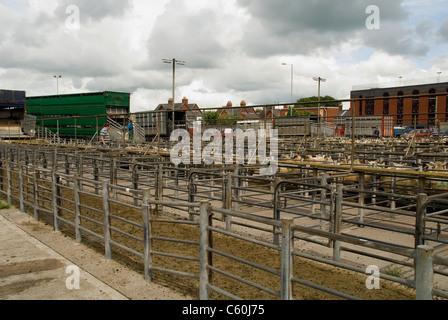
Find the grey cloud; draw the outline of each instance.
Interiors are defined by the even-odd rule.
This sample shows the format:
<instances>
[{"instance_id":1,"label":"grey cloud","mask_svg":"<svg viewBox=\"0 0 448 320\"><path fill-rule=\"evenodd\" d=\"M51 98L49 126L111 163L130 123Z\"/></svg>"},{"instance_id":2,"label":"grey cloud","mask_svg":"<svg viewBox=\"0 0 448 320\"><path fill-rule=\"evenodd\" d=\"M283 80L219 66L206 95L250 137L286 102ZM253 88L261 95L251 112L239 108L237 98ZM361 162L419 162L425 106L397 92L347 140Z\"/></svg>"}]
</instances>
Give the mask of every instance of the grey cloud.
<instances>
[{"instance_id":1,"label":"grey cloud","mask_svg":"<svg viewBox=\"0 0 448 320\"><path fill-rule=\"evenodd\" d=\"M425 46L420 47L418 42L410 37L397 34L394 29L390 32L376 32L385 36L382 42L378 39L372 30L367 30L366 21L371 14L365 11L369 5L376 5L380 11L380 20L381 26L394 24L403 30L400 23L406 20L409 15L401 6L401 1L390 1L380 0L366 2L365 0L348 0L332 1L320 0L310 1L306 0L294 1L287 0L273 1L239 0L239 4L244 7L251 18L247 26L247 31L243 37L242 44L248 54L255 56L271 56L277 54L308 54L318 49L326 49L358 37L374 49L379 49L395 54L399 48L406 44L411 46L411 51L400 52L404 54L420 54L427 51ZM421 25L420 31L425 31L425 25Z\"/></svg>"},{"instance_id":2,"label":"grey cloud","mask_svg":"<svg viewBox=\"0 0 448 320\"><path fill-rule=\"evenodd\" d=\"M439 29L437 34L445 41L448 42L448 17L443 23Z\"/></svg>"},{"instance_id":3,"label":"grey cloud","mask_svg":"<svg viewBox=\"0 0 448 320\"><path fill-rule=\"evenodd\" d=\"M174 58L186 61L186 68L215 68L219 66L221 60L226 58L226 50L218 40L219 36L220 28L216 22L220 18L217 13L209 9L202 9L189 14L184 1L173 0L168 4L165 12L159 16L152 30L147 44L149 57L146 67L157 69L167 68L162 64L161 59L168 58Z\"/></svg>"},{"instance_id":4,"label":"grey cloud","mask_svg":"<svg viewBox=\"0 0 448 320\"><path fill-rule=\"evenodd\" d=\"M132 0L103 0L99 1L81 0L63 0L58 2L58 6L54 13L65 20L67 17L67 13L66 11L68 7L73 5L78 7L80 11L80 17L83 22L86 18L89 22L92 21L98 21L106 17L120 17L125 15L128 10L132 7Z\"/></svg>"},{"instance_id":5,"label":"grey cloud","mask_svg":"<svg viewBox=\"0 0 448 320\"><path fill-rule=\"evenodd\" d=\"M55 12L42 8L35 18L19 20L9 31L9 41L5 41L0 48L0 57L3 68L25 68L52 74L53 72L64 73L65 76L82 77L109 76L120 74L129 68L130 61L126 61L128 52L118 40L116 35L109 32L108 26L100 24L96 26L82 24L80 29L72 32L66 28L65 21L68 16L65 12L65 4L75 3L84 7L95 8L87 11L93 16L99 17L108 15L123 14L119 9L125 10L124 1L116 2L117 8L107 11L108 6L114 5L116 1L103 1L100 5L95 2L79 1L63 1Z\"/></svg>"},{"instance_id":6,"label":"grey cloud","mask_svg":"<svg viewBox=\"0 0 448 320\"><path fill-rule=\"evenodd\" d=\"M365 27L365 22L367 17L366 8L370 5L377 5L381 12L381 19L384 21L404 21L409 15L400 7L401 1L397 1L375 0L366 2L365 0L340 0L336 1L320 0L308 1L310 0L269 0L265 1L251 0L239 0L240 5L246 8L248 12L253 18L261 20L270 29L279 35L292 33L302 29L313 30L326 33L343 32L348 32Z\"/></svg>"},{"instance_id":7,"label":"grey cloud","mask_svg":"<svg viewBox=\"0 0 448 320\"><path fill-rule=\"evenodd\" d=\"M366 31L362 34L364 43L366 45L377 50L381 50L390 54L408 56L424 56L429 51L430 47L427 42L426 34L430 31L426 30L420 35L414 30L412 28L406 29L397 23L382 22L380 30L370 30Z\"/></svg>"},{"instance_id":8,"label":"grey cloud","mask_svg":"<svg viewBox=\"0 0 448 320\"><path fill-rule=\"evenodd\" d=\"M415 30L417 34L421 37L427 38L432 36L434 32L437 22L428 18L419 22Z\"/></svg>"}]
</instances>

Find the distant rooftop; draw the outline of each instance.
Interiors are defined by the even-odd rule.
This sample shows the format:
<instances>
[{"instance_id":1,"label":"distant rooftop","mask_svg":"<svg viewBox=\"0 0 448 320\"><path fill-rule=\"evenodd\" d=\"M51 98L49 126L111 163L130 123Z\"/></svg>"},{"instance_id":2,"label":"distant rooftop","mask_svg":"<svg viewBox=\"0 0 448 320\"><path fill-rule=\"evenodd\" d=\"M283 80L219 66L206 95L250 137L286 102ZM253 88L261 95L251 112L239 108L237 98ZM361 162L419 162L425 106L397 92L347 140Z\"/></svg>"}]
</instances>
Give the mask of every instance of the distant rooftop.
<instances>
[{"instance_id":1,"label":"distant rooftop","mask_svg":"<svg viewBox=\"0 0 448 320\"><path fill-rule=\"evenodd\" d=\"M357 85L353 86L352 90L355 91L360 90L377 89L397 87L401 87L419 85L434 84L448 82L448 76L438 76L436 77L420 79L413 79L399 78L395 81L388 82L384 82L373 84L369 84Z\"/></svg>"}]
</instances>

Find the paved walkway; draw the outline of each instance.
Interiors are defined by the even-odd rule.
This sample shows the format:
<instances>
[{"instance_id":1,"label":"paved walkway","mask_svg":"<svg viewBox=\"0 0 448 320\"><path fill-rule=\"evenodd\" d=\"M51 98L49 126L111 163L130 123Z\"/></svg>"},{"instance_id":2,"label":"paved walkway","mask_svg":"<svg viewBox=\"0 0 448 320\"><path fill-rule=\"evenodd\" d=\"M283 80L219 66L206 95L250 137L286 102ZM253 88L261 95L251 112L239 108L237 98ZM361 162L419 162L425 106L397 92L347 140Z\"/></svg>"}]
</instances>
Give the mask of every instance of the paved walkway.
<instances>
[{"instance_id":1,"label":"paved walkway","mask_svg":"<svg viewBox=\"0 0 448 320\"><path fill-rule=\"evenodd\" d=\"M52 227L39 222L15 209L15 208L0 210L0 300L126 300L130 299L139 300L182 300L189 299L166 288L145 281L142 274L131 271L113 260L106 260L104 256L64 235L58 232L53 231Z\"/></svg>"}]
</instances>

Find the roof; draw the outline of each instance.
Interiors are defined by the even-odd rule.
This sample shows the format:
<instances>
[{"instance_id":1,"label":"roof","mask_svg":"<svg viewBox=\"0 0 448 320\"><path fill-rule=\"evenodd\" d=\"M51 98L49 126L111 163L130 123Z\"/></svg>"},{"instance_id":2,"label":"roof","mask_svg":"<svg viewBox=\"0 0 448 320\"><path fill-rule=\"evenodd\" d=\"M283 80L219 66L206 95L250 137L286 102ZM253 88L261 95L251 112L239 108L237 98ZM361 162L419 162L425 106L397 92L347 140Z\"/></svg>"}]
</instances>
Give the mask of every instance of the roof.
<instances>
[{"instance_id":1,"label":"roof","mask_svg":"<svg viewBox=\"0 0 448 320\"><path fill-rule=\"evenodd\" d=\"M259 119L259 115L258 115L253 107L238 106L240 107L223 107L219 113L221 116L225 111L228 115L233 116L241 116L248 119Z\"/></svg>"},{"instance_id":2,"label":"roof","mask_svg":"<svg viewBox=\"0 0 448 320\"><path fill-rule=\"evenodd\" d=\"M184 103L175 103L174 108L175 111L189 111L194 109L198 109L198 108L197 104L189 104L185 105ZM167 104L159 104L161 105L157 106L156 111L163 110L172 110L173 105L171 104L165 103Z\"/></svg>"}]
</instances>

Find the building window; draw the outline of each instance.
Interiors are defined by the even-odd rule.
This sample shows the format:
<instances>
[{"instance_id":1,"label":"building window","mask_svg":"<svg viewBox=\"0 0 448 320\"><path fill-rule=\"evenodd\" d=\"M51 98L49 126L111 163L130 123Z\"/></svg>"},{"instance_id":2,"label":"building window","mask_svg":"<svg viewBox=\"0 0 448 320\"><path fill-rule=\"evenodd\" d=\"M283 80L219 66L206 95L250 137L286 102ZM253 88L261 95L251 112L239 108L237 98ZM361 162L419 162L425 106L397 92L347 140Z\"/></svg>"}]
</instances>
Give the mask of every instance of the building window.
<instances>
[{"instance_id":1,"label":"building window","mask_svg":"<svg viewBox=\"0 0 448 320\"><path fill-rule=\"evenodd\" d=\"M437 97L435 96L431 96L429 97L428 114L428 126L435 126L436 112L436 101ZM433 89L429 89L429 94L435 94L437 90Z\"/></svg>"},{"instance_id":2,"label":"building window","mask_svg":"<svg viewBox=\"0 0 448 320\"><path fill-rule=\"evenodd\" d=\"M363 100L360 100L359 115L362 116L363 114ZM361 99L364 97L360 96L359 95L359 99Z\"/></svg>"},{"instance_id":3,"label":"building window","mask_svg":"<svg viewBox=\"0 0 448 320\"><path fill-rule=\"evenodd\" d=\"M404 101L402 97L401 98L400 96L403 96L403 92L399 91L397 95L400 97L397 99L397 125L401 126L402 124L403 126L403 115ZM448 108L447 111L448 113Z\"/></svg>"},{"instance_id":4,"label":"building window","mask_svg":"<svg viewBox=\"0 0 448 320\"><path fill-rule=\"evenodd\" d=\"M446 102L446 120L444 121L448 121L448 95L447 93ZM447 88L447 92L448 94L448 90Z\"/></svg>"},{"instance_id":5,"label":"building window","mask_svg":"<svg viewBox=\"0 0 448 320\"><path fill-rule=\"evenodd\" d=\"M389 92L388 94L387 92L383 94L384 99L383 100L383 115L389 115Z\"/></svg>"},{"instance_id":6,"label":"building window","mask_svg":"<svg viewBox=\"0 0 448 320\"><path fill-rule=\"evenodd\" d=\"M365 110L365 114L368 115L373 115L374 113L374 100L369 97L371 99L366 100Z\"/></svg>"},{"instance_id":7,"label":"building window","mask_svg":"<svg viewBox=\"0 0 448 320\"><path fill-rule=\"evenodd\" d=\"M412 94L416 96L412 98L412 125L416 125L418 124L419 112L419 106L420 98L419 94L420 94L418 90L414 90Z\"/></svg>"}]
</instances>

